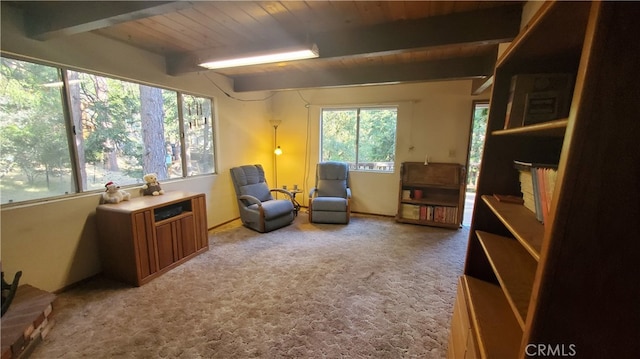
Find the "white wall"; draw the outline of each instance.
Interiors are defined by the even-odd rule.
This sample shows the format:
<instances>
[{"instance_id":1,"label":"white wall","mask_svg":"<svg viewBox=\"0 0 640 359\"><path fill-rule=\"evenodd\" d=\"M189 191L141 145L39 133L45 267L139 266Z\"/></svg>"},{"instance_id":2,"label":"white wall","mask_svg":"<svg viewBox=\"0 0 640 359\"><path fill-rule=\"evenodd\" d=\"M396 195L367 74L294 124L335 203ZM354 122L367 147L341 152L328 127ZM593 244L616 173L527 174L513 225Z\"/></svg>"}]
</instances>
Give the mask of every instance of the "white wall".
<instances>
[{"instance_id":1,"label":"white wall","mask_svg":"<svg viewBox=\"0 0 640 359\"><path fill-rule=\"evenodd\" d=\"M432 161L465 163L472 102L471 81L457 81L400 85L375 86L279 92L268 100L270 93L234 94L227 78L208 72L174 77L166 75L164 58L138 50L122 43L89 34L83 34L41 42L24 37L20 17L2 2L2 51L88 71L102 73L173 89L214 97L216 101L216 145L218 174L162 183L164 190L179 189L205 193L207 197L208 225L212 227L237 218L238 210L229 174L230 167L245 164L260 163L264 165L269 181L273 185L273 128L267 120L281 119L282 123L278 129L278 141L285 151L278 159L278 184L298 184L307 192L312 187L318 155L319 137L319 110L326 105L350 105L397 104L399 109L396 163L407 161L423 161L427 153ZM24 273L21 281L49 291L55 291L100 272L94 215L100 193L90 193L42 203L18 206L2 206L0 214L2 268L10 278L19 269ZM351 173L354 197L353 211L395 216L397 203L399 172L397 168L394 174ZM222 93L212 82L213 81L232 97ZM306 194L297 198L307 203ZM310 102L308 109L300 96Z\"/></svg>"},{"instance_id":2,"label":"white wall","mask_svg":"<svg viewBox=\"0 0 640 359\"><path fill-rule=\"evenodd\" d=\"M472 81L450 81L397 85L368 86L279 92L273 99L273 117L283 121L278 128L278 141L285 153L278 157L278 186L298 184L304 189L304 205L308 204L308 190L314 186L315 166L319 159L319 129L320 111L323 106L392 104L399 106L396 146L396 171L391 174L351 171L353 211L394 216L397 211L399 164L406 161L424 161L427 154L430 162L451 162L466 164L472 105L472 101L477 98L470 95Z\"/></svg>"}]
</instances>

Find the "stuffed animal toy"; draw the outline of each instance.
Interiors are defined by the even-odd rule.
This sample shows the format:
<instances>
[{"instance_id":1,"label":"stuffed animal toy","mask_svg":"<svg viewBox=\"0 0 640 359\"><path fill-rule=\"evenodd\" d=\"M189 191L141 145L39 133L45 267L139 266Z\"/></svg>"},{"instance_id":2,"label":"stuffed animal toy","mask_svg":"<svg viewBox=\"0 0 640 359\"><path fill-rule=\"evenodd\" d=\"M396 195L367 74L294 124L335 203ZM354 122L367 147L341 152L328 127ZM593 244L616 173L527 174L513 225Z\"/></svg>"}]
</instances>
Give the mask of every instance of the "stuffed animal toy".
<instances>
[{"instance_id":1,"label":"stuffed animal toy","mask_svg":"<svg viewBox=\"0 0 640 359\"><path fill-rule=\"evenodd\" d=\"M154 173L150 173L143 176L143 179L145 183L142 187L143 195L150 195L155 196L164 194L164 190L161 189L160 184L157 179L157 175Z\"/></svg>"},{"instance_id":2,"label":"stuffed animal toy","mask_svg":"<svg viewBox=\"0 0 640 359\"><path fill-rule=\"evenodd\" d=\"M129 200L131 196L127 191L121 190L119 186L110 180L105 186L106 189L104 193L102 193L102 199L103 203L111 203L115 204L120 202Z\"/></svg>"}]
</instances>

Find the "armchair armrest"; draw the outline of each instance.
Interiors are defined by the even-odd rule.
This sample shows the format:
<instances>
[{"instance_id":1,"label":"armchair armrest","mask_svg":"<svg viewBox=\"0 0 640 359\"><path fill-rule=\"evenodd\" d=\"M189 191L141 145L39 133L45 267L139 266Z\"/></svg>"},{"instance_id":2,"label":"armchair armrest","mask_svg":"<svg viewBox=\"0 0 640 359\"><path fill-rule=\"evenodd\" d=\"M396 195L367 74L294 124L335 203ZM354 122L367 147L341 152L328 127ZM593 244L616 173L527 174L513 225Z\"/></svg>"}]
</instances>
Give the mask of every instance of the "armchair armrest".
<instances>
[{"instance_id":1,"label":"armchair armrest","mask_svg":"<svg viewBox=\"0 0 640 359\"><path fill-rule=\"evenodd\" d=\"M309 194L309 198L313 198L316 194L317 192L317 188L313 188L310 192ZM350 188L346 188L346 198L349 199L351 198L351 192Z\"/></svg>"},{"instance_id":2,"label":"armchair armrest","mask_svg":"<svg viewBox=\"0 0 640 359\"><path fill-rule=\"evenodd\" d=\"M282 189L278 188L274 188L269 190L271 191L269 192L279 192L287 195L292 202L293 200L293 194L287 190Z\"/></svg>"},{"instance_id":3,"label":"armchair armrest","mask_svg":"<svg viewBox=\"0 0 640 359\"><path fill-rule=\"evenodd\" d=\"M260 207L262 206L262 202L257 198L253 196L249 195L242 195L238 197L241 200L245 200L251 203L252 204L256 204Z\"/></svg>"}]
</instances>

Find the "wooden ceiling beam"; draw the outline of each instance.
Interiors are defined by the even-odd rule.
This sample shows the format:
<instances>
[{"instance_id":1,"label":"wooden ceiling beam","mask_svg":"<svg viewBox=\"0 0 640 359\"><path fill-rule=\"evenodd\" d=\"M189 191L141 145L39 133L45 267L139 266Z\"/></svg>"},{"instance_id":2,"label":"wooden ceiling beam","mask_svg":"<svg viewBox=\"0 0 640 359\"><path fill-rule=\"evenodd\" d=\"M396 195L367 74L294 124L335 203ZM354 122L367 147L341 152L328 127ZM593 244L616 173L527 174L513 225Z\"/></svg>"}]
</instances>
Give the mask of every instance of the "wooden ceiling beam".
<instances>
[{"instance_id":1,"label":"wooden ceiling beam","mask_svg":"<svg viewBox=\"0 0 640 359\"><path fill-rule=\"evenodd\" d=\"M51 2L43 1L23 2L25 28L27 36L40 40L46 40L61 36L71 35L94 30L125 22L162 14L192 6L191 2L183 1L70 1L66 2L62 1Z\"/></svg>"},{"instance_id":2,"label":"wooden ceiling beam","mask_svg":"<svg viewBox=\"0 0 640 359\"><path fill-rule=\"evenodd\" d=\"M495 55L480 56L413 63L404 64L400 66L388 65L364 66L352 69L305 71L290 71L268 74L244 75L234 77L234 92L261 91L346 86L355 85L386 84L401 82L412 82L463 79L484 77L492 74L496 58Z\"/></svg>"},{"instance_id":3,"label":"wooden ceiling beam","mask_svg":"<svg viewBox=\"0 0 640 359\"><path fill-rule=\"evenodd\" d=\"M453 45L488 44L496 44L510 41L518 34L522 8L520 4L499 7L432 17L424 19L399 21L356 29L335 31L312 34L309 39L317 44L321 59L336 58L343 58L400 53L411 50L434 48ZM167 58L167 74L176 75L205 70L197 65L210 59L213 54L221 58L228 57L229 54L213 50L195 52L174 55Z\"/></svg>"},{"instance_id":4,"label":"wooden ceiling beam","mask_svg":"<svg viewBox=\"0 0 640 359\"><path fill-rule=\"evenodd\" d=\"M474 95L480 95L492 87L494 79L494 77L492 76L488 76L490 77L473 79L472 84L471 94Z\"/></svg>"},{"instance_id":5,"label":"wooden ceiling beam","mask_svg":"<svg viewBox=\"0 0 640 359\"><path fill-rule=\"evenodd\" d=\"M314 34L311 39L319 46L321 58L347 57L373 53L380 54L396 53L408 49L431 48L456 44L496 44L510 41L519 33L522 8L520 4L498 7L438 16L423 19L399 21L377 25L349 31L336 31Z\"/></svg>"}]
</instances>

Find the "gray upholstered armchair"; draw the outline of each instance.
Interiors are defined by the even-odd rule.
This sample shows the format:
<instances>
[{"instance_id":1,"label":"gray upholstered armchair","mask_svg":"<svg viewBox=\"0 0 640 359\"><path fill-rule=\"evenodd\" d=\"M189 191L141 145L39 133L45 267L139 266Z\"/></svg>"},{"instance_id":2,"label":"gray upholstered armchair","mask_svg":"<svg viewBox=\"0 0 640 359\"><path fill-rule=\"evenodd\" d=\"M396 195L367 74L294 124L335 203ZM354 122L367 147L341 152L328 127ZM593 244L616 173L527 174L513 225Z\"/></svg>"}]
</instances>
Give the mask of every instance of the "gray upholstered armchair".
<instances>
[{"instance_id":1,"label":"gray upholstered armchair","mask_svg":"<svg viewBox=\"0 0 640 359\"><path fill-rule=\"evenodd\" d=\"M319 223L349 223L350 217L350 205L351 191L349 187L349 167L347 163L330 161L318 163L316 169L316 186L310 191L309 206L309 218L310 222Z\"/></svg>"},{"instance_id":2,"label":"gray upholstered armchair","mask_svg":"<svg viewBox=\"0 0 640 359\"><path fill-rule=\"evenodd\" d=\"M247 165L231 168L231 176L237 197L241 220L245 226L259 232L268 232L290 224L294 219L294 210L293 197L291 193L282 189L269 189L265 178L264 171L261 165L257 164L255 165ZM287 199L274 199L271 192L282 192Z\"/></svg>"}]
</instances>

